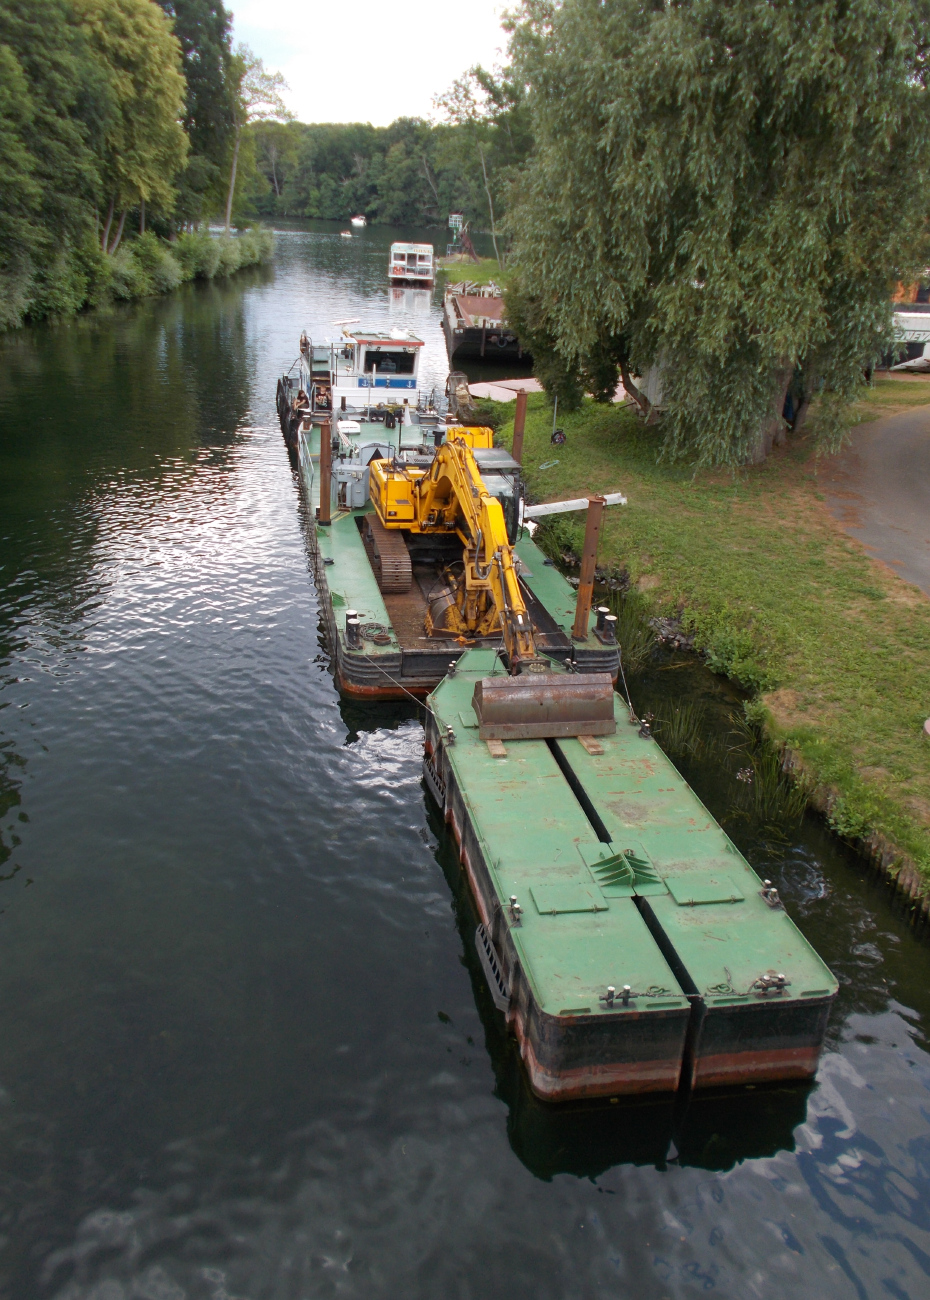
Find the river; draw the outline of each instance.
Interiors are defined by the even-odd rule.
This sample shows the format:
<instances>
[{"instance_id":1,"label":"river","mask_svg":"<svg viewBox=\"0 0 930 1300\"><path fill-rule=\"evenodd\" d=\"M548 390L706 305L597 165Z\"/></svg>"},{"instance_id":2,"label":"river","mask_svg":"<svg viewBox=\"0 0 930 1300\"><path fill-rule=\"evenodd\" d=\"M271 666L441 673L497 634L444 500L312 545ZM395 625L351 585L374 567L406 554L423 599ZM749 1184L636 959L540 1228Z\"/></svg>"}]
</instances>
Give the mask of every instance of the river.
<instances>
[{"instance_id":1,"label":"river","mask_svg":"<svg viewBox=\"0 0 930 1300\"><path fill-rule=\"evenodd\" d=\"M0 1294L10 1300L265 1300L329 1297L450 1300L728 1297L915 1300L930 1293L930 950L884 887L810 815L799 822L746 810L730 768L692 759L686 773L756 866L778 883L790 911L842 982L815 1086L758 1090L677 1107L649 1103L548 1108L532 1100L481 982L471 944L472 916L452 846L421 785L421 730L414 708L342 706L332 684L308 558L306 510L274 414L275 378L293 361L301 327L323 338L339 319L412 327L426 339L425 374L440 384L447 368L435 296L388 290L383 272L392 232L371 227L349 243L330 225L281 231L274 265L167 297L0 339ZM675 656L657 654L631 685L641 704L684 697L704 701L708 728L723 736L735 697L726 684Z\"/></svg>"}]
</instances>

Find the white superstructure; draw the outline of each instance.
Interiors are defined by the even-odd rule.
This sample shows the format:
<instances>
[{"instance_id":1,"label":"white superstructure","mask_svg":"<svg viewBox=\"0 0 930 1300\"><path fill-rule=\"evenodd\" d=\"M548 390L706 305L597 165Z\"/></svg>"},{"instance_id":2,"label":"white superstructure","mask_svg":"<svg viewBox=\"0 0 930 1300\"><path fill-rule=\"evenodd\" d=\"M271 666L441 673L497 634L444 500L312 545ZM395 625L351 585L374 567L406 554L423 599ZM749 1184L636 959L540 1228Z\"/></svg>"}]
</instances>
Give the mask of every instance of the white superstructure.
<instances>
[{"instance_id":1,"label":"white superstructure","mask_svg":"<svg viewBox=\"0 0 930 1300\"><path fill-rule=\"evenodd\" d=\"M431 244L396 242L391 246L388 272L390 280L411 283L432 284L434 277L434 250Z\"/></svg>"},{"instance_id":2,"label":"white superstructure","mask_svg":"<svg viewBox=\"0 0 930 1300\"><path fill-rule=\"evenodd\" d=\"M902 304L895 309L893 315L895 343L905 345L906 355L891 369L923 371L930 370L930 304Z\"/></svg>"},{"instance_id":3,"label":"white superstructure","mask_svg":"<svg viewBox=\"0 0 930 1300\"><path fill-rule=\"evenodd\" d=\"M420 398L418 372L424 341L405 329L393 329L388 332L346 328L341 338L318 343L303 335L301 342L299 388L307 394L312 411L341 410L344 398L346 410L356 410L380 403L406 401L415 408Z\"/></svg>"}]
</instances>

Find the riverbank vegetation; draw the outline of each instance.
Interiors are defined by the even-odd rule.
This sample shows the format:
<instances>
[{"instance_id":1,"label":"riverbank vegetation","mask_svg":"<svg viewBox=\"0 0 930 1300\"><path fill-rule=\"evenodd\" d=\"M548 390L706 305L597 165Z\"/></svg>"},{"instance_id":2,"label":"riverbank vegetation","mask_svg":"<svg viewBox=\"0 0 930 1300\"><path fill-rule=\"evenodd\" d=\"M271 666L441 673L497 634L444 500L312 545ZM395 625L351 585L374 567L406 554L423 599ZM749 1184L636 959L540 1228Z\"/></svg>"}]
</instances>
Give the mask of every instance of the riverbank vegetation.
<instances>
[{"instance_id":1,"label":"riverbank vegetation","mask_svg":"<svg viewBox=\"0 0 930 1300\"><path fill-rule=\"evenodd\" d=\"M930 877L930 745L921 731L930 699L930 601L870 558L832 521L818 490L813 436L776 450L763 466L735 473L660 460L661 434L644 425L629 406L602 406L587 399L577 411L558 417L568 436L563 446L550 445L552 406L543 395L529 398L524 462L535 500L570 498L596 491L624 491L629 505L606 511L599 546L600 563L628 578L632 599L652 615L674 619L714 670L734 678L754 694L748 712L794 753L811 785L832 793L829 818L836 831L852 839L886 838ZM580 552L584 525L581 515L556 516L542 536L553 553ZM880 387L879 397L898 402L897 378ZM510 442L512 413L501 437ZM901 400L915 391L904 382Z\"/></svg>"},{"instance_id":2,"label":"riverbank vegetation","mask_svg":"<svg viewBox=\"0 0 930 1300\"><path fill-rule=\"evenodd\" d=\"M279 78L269 75L247 51L231 51L228 13L214 0L71 0L0 0L0 330L49 316L64 315L106 300L163 291L184 279L224 274L269 255L269 236L253 234L213 241L201 224L235 188L237 142L248 120L282 111Z\"/></svg>"},{"instance_id":3,"label":"riverbank vegetation","mask_svg":"<svg viewBox=\"0 0 930 1300\"><path fill-rule=\"evenodd\" d=\"M484 285L492 282L501 287L506 283L506 272L503 272L497 260L493 258L482 258L476 263L469 260L455 261L440 259L440 270L448 283L467 281L480 285Z\"/></svg>"},{"instance_id":4,"label":"riverbank vegetation","mask_svg":"<svg viewBox=\"0 0 930 1300\"><path fill-rule=\"evenodd\" d=\"M461 212L473 228L489 231L495 238L506 208L511 185L531 152L532 138L522 85L506 73L492 73L478 66L467 73L437 103L439 122L404 117L383 128L364 124L258 123L248 132L254 167L242 196L243 211L259 216L292 216L339 220L360 212L376 223L446 226L449 212Z\"/></svg>"},{"instance_id":5,"label":"riverbank vegetation","mask_svg":"<svg viewBox=\"0 0 930 1300\"><path fill-rule=\"evenodd\" d=\"M578 404L583 392L610 394L619 375L642 412L659 430L656 450L706 465L760 463L785 436L785 413L799 432L815 396L820 410L814 436L828 446L842 437L844 411L860 394L864 372L891 343L890 295L896 282L911 283L928 261L927 194L930 181L930 105L922 10L913 0L872 0L840 9L826 0L809 3L697 0L670 6L643 5L640 0L564 0L560 5L525 3L512 38L513 77L525 86L534 150L517 182L508 213L517 281L508 297L508 316L537 363L539 376L564 407ZM637 385L635 374L658 382Z\"/></svg>"}]
</instances>

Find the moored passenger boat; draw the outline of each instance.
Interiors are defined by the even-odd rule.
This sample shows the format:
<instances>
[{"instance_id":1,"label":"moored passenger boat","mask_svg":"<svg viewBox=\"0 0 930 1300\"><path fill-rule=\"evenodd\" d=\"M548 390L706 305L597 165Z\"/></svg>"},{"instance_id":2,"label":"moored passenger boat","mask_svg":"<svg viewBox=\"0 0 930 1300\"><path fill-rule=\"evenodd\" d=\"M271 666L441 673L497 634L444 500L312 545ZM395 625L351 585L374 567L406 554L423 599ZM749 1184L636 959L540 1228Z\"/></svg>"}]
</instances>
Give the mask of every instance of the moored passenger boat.
<instances>
[{"instance_id":1,"label":"moored passenger boat","mask_svg":"<svg viewBox=\"0 0 930 1300\"><path fill-rule=\"evenodd\" d=\"M388 269L388 277L393 284L403 284L431 286L435 278L434 263L434 250L432 244L396 242L391 245Z\"/></svg>"}]
</instances>

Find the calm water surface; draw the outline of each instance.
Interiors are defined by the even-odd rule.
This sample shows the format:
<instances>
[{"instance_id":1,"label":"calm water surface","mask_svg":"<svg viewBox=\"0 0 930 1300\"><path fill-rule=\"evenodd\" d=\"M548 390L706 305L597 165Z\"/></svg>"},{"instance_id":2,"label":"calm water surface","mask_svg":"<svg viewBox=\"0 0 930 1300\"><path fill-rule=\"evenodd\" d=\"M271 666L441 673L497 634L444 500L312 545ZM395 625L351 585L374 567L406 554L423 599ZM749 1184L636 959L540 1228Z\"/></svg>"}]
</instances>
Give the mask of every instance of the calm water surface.
<instances>
[{"instance_id":1,"label":"calm water surface","mask_svg":"<svg viewBox=\"0 0 930 1300\"><path fill-rule=\"evenodd\" d=\"M601 1105L554 1111L533 1102L479 979L471 945L472 916L452 848L420 785L421 731L413 709L341 707L330 677L308 558L305 509L274 416L274 379L293 359L301 326L324 338L338 319L411 326L427 339L426 374L442 383L446 367L435 298L387 289L382 271L392 232L369 230L350 244L322 226L281 233L275 267L114 313L6 337L0 346L0 1294L13 1300L384 1298L819 1297L923 1297L930 1293L930 955L873 880L812 821L779 830L737 813L730 778L689 774L754 863L778 880L792 913L843 982L820 1075L813 1089L759 1090L688 1107ZM685 690L724 710L727 689L706 674L656 663L636 685L645 698Z\"/></svg>"}]
</instances>

